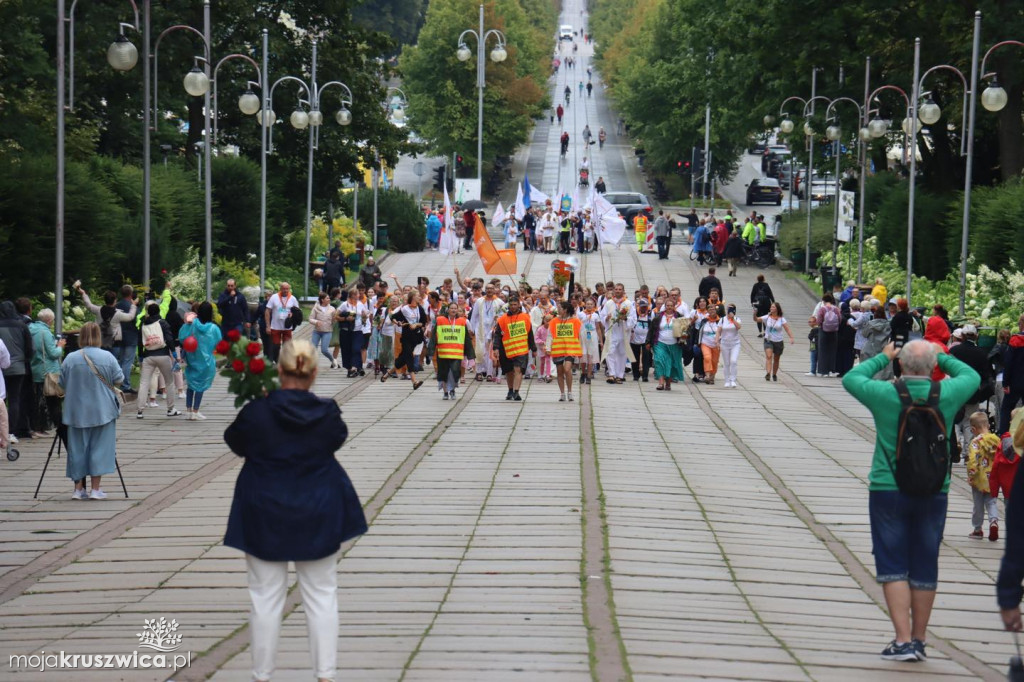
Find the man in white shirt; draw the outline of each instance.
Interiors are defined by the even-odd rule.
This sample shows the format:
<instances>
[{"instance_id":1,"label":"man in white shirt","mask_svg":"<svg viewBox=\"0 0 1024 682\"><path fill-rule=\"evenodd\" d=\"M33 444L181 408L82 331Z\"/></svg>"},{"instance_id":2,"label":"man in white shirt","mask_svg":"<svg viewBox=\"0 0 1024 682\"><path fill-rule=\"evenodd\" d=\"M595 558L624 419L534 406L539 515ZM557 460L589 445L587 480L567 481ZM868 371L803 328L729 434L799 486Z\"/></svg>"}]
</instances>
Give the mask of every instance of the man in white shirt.
<instances>
[{"instance_id":1,"label":"man in white shirt","mask_svg":"<svg viewBox=\"0 0 1024 682\"><path fill-rule=\"evenodd\" d=\"M622 383L624 379L625 369L629 351L629 334L627 323L629 316L633 309L632 302L626 298L623 283L615 283L613 297L605 301L602 311L602 321L606 331L604 357L609 375L608 383Z\"/></svg>"},{"instance_id":2,"label":"man in white shirt","mask_svg":"<svg viewBox=\"0 0 1024 682\"><path fill-rule=\"evenodd\" d=\"M476 340L477 374L477 380L481 380L485 377L491 380L495 380L496 376L495 364L492 360L490 351L493 341L494 326L499 316L503 313L505 305L501 299L496 296L496 287L489 282L485 287L485 295L474 302L471 320L474 336Z\"/></svg>"},{"instance_id":3,"label":"man in white shirt","mask_svg":"<svg viewBox=\"0 0 1024 682\"><path fill-rule=\"evenodd\" d=\"M298 306L298 301L291 293L290 283L280 282L279 291L270 298L267 304L265 314L265 321L271 336L270 359L276 363L280 349L284 342L291 340L293 331L288 323L291 315L291 309Z\"/></svg>"}]
</instances>

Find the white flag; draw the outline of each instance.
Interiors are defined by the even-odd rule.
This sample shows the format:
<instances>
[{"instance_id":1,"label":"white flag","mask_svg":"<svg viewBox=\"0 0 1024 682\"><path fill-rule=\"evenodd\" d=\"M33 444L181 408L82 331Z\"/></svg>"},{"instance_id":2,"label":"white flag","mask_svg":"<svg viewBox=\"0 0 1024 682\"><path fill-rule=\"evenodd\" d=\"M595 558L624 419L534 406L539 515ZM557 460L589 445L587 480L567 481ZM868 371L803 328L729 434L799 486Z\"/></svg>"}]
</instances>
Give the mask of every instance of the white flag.
<instances>
[{"instance_id":1,"label":"white flag","mask_svg":"<svg viewBox=\"0 0 1024 682\"><path fill-rule=\"evenodd\" d=\"M522 220L525 216L526 212L526 208L524 204L524 199L522 183L519 183L514 206L514 215L517 220Z\"/></svg>"},{"instance_id":2,"label":"white flag","mask_svg":"<svg viewBox=\"0 0 1024 682\"><path fill-rule=\"evenodd\" d=\"M499 201L495 210L492 216L491 223L493 227L497 227L503 223L506 217L506 213L500 201Z\"/></svg>"},{"instance_id":3,"label":"white flag","mask_svg":"<svg viewBox=\"0 0 1024 682\"><path fill-rule=\"evenodd\" d=\"M593 207L595 230L600 245L608 243L617 245L623 237L626 226L626 221L620 217L617 210L607 200L603 195L595 194L593 198L594 208Z\"/></svg>"},{"instance_id":4,"label":"white flag","mask_svg":"<svg viewBox=\"0 0 1024 682\"><path fill-rule=\"evenodd\" d=\"M454 217L446 187L443 187L444 197L443 204L444 216L441 234L439 244L439 252L443 255L448 255L458 250L458 238L455 232L454 221Z\"/></svg>"}]
</instances>

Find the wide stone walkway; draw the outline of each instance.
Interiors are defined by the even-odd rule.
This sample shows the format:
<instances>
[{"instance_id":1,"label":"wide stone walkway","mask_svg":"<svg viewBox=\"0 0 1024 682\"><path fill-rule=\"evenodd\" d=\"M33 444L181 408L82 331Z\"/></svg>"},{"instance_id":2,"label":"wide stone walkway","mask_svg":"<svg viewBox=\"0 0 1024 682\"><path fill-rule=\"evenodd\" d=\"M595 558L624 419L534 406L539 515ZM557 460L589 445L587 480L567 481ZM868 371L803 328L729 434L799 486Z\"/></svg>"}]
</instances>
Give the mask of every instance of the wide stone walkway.
<instances>
[{"instance_id":1,"label":"wide stone walkway","mask_svg":"<svg viewBox=\"0 0 1024 682\"><path fill-rule=\"evenodd\" d=\"M316 390L341 402L351 436L337 456L351 474L372 519L370 532L347 547L339 564L342 631L338 644L343 680L690 679L838 680L859 678L997 679L1012 649L995 613L992 587L1003 543L968 541L970 502L965 484L953 486L928 663L887 664L876 657L890 631L872 576L866 486L872 434L867 415L834 380L806 378L807 346L802 324L814 299L798 285L769 270L770 282L793 323L799 342L787 346L779 383L765 383L755 326L746 324L738 389L683 384L669 395L654 391L654 382L584 386L578 403L559 403L556 386L528 382L523 403L507 403L500 385L468 383L456 402L443 402L430 381L417 393L403 381L350 380L324 366ZM208 399L210 420L194 423L164 418L159 408L140 421L127 413L119 424L119 456L131 497L126 501L109 478L107 502L72 502L62 460L53 460L38 501L31 500L50 443L28 442L0 482L3 561L0 652L5 656L44 652L131 653L145 618L176 618L193 665L187 670L79 670L74 675L94 680L247 680L249 663L244 560L220 544L239 462L220 438L235 410L219 382ZM586 256L579 276L586 282L615 279L632 291L639 283L678 285L691 297L701 274L678 243L669 262L624 247ZM454 269L479 273L474 254L446 258L429 253L389 257L384 265L404 282L425 274L435 283ZM296 599L284 623L278 680L308 680L304 617ZM755 272L743 269L739 278L724 278L727 300L738 302L742 318ZM521 254L521 268L535 285L549 276L549 258ZM10 679L55 680L55 672L10 671Z\"/></svg>"}]
</instances>

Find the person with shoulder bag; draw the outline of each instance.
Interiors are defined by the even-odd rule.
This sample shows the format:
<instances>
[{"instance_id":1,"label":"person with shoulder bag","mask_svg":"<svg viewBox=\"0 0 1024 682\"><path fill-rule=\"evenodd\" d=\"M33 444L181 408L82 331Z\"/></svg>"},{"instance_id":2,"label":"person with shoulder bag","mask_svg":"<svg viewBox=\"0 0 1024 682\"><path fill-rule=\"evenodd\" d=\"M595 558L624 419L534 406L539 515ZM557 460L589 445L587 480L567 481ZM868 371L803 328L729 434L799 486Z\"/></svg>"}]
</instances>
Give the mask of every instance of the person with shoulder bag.
<instances>
[{"instance_id":1,"label":"person with shoulder bag","mask_svg":"<svg viewBox=\"0 0 1024 682\"><path fill-rule=\"evenodd\" d=\"M65 391L62 419L65 426L67 451L66 470L68 478L75 482L73 500L102 500L107 498L101 487L101 477L116 470L116 425L123 402L123 394L118 387L124 379L119 362L112 354L101 349L102 334L98 324L90 322L83 325L79 335L79 350L69 354L60 368L60 383ZM85 490L85 476L91 476L91 493Z\"/></svg>"},{"instance_id":2,"label":"person with shoulder bag","mask_svg":"<svg viewBox=\"0 0 1024 682\"><path fill-rule=\"evenodd\" d=\"M646 344L652 353L655 377L658 382L657 391L671 391L673 381L684 381L682 350L682 342L688 342L688 336L676 336L678 329L675 323L678 316L674 301L670 300L658 314L654 317L649 326Z\"/></svg>"},{"instance_id":3,"label":"person with shoulder bag","mask_svg":"<svg viewBox=\"0 0 1024 682\"><path fill-rule=\"evenodd\" d=\"M141 358L142 368L139 389L139 397L137 419L143 419L144 398L149 395L150 384L153 379L154 372L159 372L163 377L166 388L165 390L167 417L173 417L182 414L175 407L176 393L173 389L173 382L171 350L175 343L175 338L168 322L161 317L159 304L151 301L146 308L147 315L142 321L140 338L142 346Z\"/></svg>"},{"instance_id":4,"label":"person with shoulder bag","mask_svg":"<svg viewBox=\"0 0 1024 682\"><path fill-rule=\"evenodd\" d=\"M33 380L36 385L37 402L33 416L32 425L34 430L41 435L52 425L57 426L61 423L61 399L64 395L64 391L60 384L60 364L66 342L63 338L57 340L50 329L55 317L52 310L44 307L37 315L37 320L28 325L35 351L31 361Z\"/></svg>"}]
</instances>

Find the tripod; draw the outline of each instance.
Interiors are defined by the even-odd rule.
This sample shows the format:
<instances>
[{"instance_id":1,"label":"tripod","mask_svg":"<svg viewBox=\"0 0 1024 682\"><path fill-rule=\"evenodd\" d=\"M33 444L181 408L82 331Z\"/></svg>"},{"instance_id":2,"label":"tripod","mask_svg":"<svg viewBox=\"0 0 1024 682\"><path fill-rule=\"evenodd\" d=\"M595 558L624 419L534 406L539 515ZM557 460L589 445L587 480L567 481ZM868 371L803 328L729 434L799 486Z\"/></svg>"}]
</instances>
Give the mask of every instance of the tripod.
<instances>
[{"instance_id":1,"label":"tripod","mask_svg":"<svg viewBox=\"0 0 1024 682\"><path fill-rule=\"evenodd\" d=\"M57 458L60 458L61 449L64 444L64 438L62 437L65 432L66 427L62 425L58 425L48 453L46 461L34 494L32 499L37 499L40 489L51 459L56 451ZM125 498L129 497L120 467L115 456L115 467L121 483ZM85 481L84 477L81 481L84 487Z\"/></svg>"}]
</instances>

